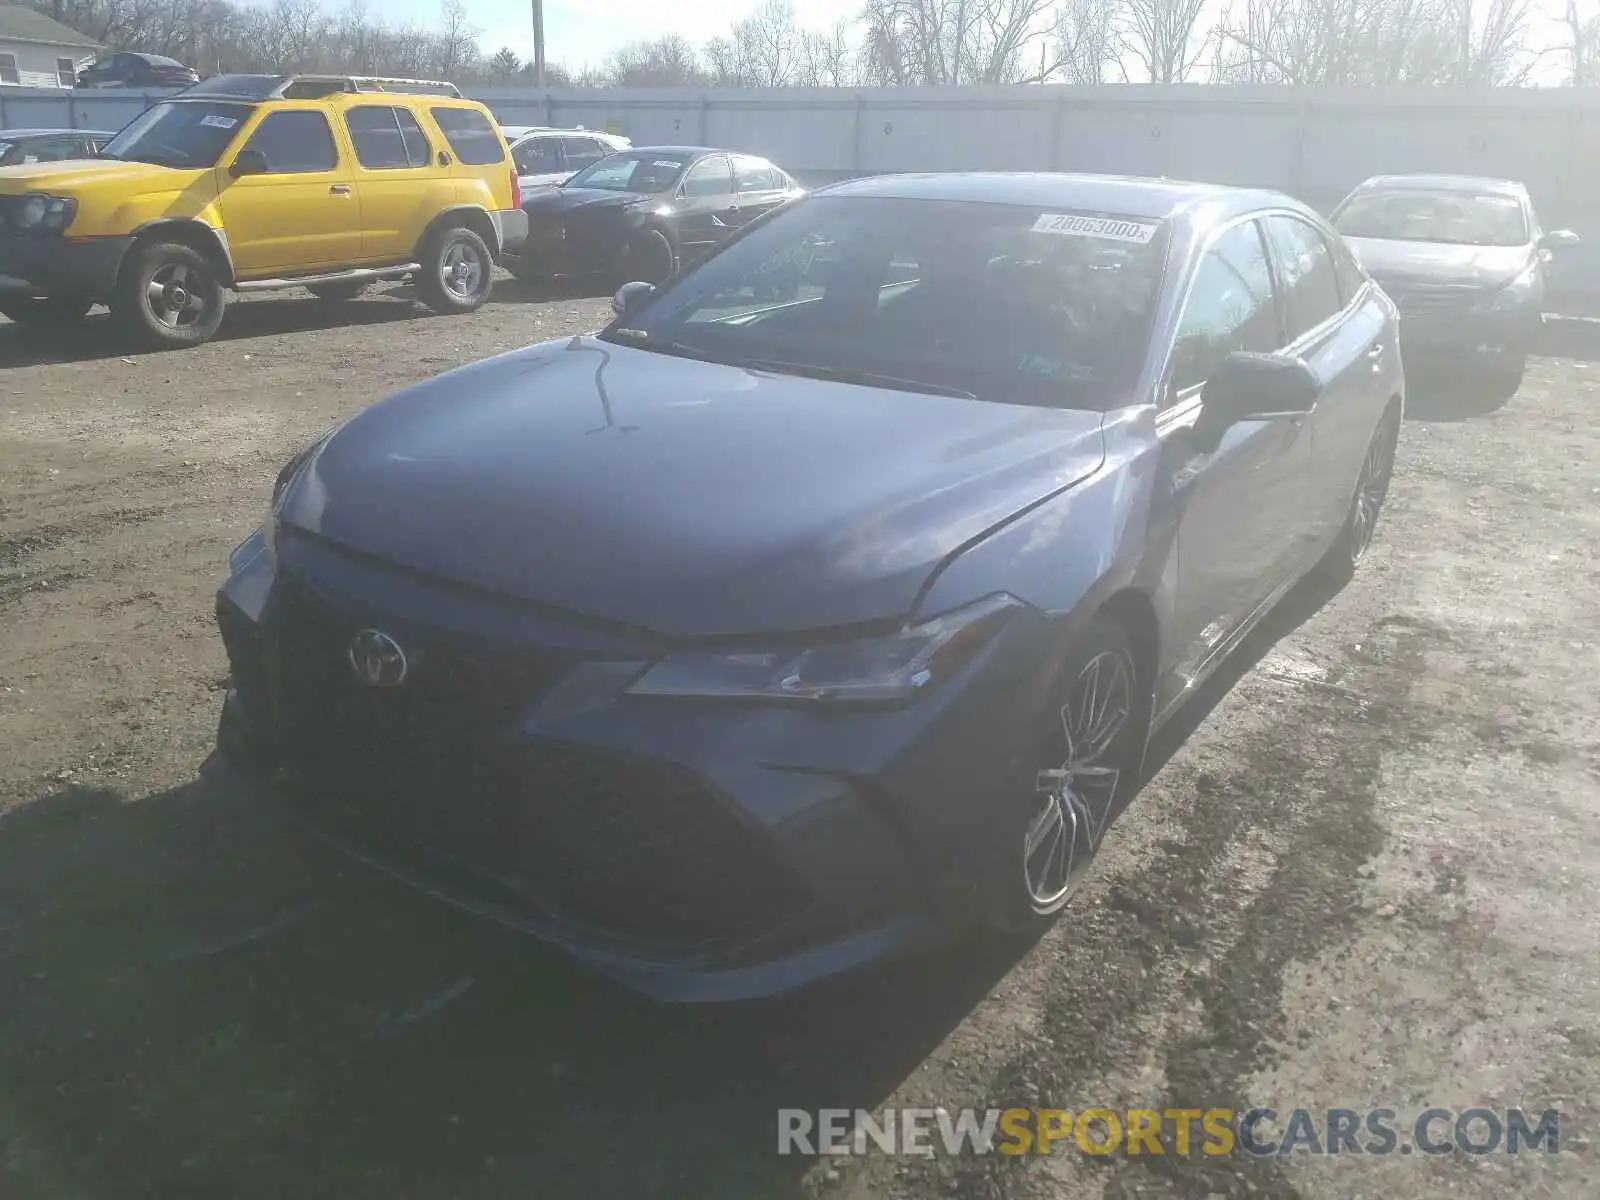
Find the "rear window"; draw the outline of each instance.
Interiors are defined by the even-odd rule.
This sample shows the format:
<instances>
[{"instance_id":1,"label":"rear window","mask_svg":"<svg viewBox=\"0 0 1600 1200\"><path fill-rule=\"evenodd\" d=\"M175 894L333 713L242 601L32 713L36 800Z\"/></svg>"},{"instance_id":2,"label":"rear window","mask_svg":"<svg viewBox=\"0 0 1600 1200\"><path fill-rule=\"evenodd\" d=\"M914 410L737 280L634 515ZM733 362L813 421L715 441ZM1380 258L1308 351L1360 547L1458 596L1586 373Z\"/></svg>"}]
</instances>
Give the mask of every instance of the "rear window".
<instances>
[{"instance_id":1,"label":"rear window","mask_svg":"<svg viewBox=\"0 0 1600 1200\"><path fill-rule=\"evenodd\" d=\"M348 109L346 120L358 159L363 167L370 169L386 169L419 167L425 165L429 158L428 146L411 114L407 110L383 106L362 106Z\"/></svg>"},{"instance_id":2,"label":"rear window","mask_svg":"<svg viewBox=\"0 0 1600 1200\"><path fill-rule=\"evenodd\" d=\"M434 107L430 111L460 162L469 165L487 165L503 162L505 157L503 139L485 115L476 109L445 107Z\"/></svg>"}]
</instances>

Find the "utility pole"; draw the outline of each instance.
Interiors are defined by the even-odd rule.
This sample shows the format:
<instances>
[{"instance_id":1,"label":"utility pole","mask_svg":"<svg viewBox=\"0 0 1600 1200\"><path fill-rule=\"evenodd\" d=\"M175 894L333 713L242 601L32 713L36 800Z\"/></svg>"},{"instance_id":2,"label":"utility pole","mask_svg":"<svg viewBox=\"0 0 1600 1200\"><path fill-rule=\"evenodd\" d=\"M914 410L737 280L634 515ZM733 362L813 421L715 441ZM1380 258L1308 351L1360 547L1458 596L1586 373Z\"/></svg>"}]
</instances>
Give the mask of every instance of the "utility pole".
<instances>
[{"instance_id":1,"label":"utility pole","mask_svg":"<svg viewBox=\"0 0 1600 1200\"><path fill-rule=\"evenodd\" d=\"M532 0L532 9L534 40L534 59L533 64L534 84L536 88L543 89L546 85L545 33L544 24L544 0Z\"/></svg>"}]
</instances>

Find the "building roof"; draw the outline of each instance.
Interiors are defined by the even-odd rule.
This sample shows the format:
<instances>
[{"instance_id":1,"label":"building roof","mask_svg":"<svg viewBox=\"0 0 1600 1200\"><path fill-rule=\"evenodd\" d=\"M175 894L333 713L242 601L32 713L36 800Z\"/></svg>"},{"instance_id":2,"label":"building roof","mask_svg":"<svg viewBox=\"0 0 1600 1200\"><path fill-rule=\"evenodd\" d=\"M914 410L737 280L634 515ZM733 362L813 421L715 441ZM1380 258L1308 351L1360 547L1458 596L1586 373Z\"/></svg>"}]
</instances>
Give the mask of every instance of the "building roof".
<instances>
[{"instance_id":1,"label":"building roof","mask_svg":"<svg viewBox=\"0 0 1600 1200\"><path fill-rule=\"evenodd\" d=\"M83 34L31 8L0 4L0 41L23 42L65 47L96 49L101 45Z\"/></svg>"}]
</instances>

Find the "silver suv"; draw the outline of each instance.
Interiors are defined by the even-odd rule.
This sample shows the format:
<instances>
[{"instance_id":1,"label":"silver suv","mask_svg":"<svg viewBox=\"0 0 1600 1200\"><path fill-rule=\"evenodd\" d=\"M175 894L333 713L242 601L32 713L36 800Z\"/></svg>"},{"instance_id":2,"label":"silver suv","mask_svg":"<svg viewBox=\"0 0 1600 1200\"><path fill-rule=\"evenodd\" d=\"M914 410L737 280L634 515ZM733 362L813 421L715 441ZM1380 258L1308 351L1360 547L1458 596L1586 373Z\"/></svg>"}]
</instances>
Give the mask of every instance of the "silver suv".
<instances>
[{"instance_id":1,"label":"silver suv","mask_svg":"<svg viewBox=\"0 0 1600 1200\"><path fill-rule=\"evenodd\" d=\"M592 130L531 127L502 127L508 139L523 194L557 185L585 167L617 151L632 148L629 138Z\"/></svg>"}]
</instances>

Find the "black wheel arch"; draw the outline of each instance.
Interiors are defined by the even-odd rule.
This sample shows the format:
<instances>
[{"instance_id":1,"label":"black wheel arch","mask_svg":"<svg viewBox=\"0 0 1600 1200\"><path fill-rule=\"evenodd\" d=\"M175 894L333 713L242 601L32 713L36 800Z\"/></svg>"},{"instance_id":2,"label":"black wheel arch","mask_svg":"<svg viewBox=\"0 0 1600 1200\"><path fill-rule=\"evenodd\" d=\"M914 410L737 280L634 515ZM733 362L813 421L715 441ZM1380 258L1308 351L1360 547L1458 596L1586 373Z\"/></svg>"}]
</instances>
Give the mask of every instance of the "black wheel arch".
<instances>
[{"instance_id":1,"label":"black wheel arch","mask_svg":"<svg viewBox=\"0 0 1600 1200\"><path fill-rule=\"evenodd\" d=\"M133 239L123 257L124 263L138 247L154 242L171 242L186 245L202 255L217 273L218 281L226 287L232 287L235 281L234 268L225 235L203 221L189 218L163 218L143 224L135 230Z\"/></svg>"},{"instance_id":2,"label":"black wheel arch","mask_svg":"<svg viewBox=\"0 0 1600 1200\"><path fill-rule=\"evenodd\" d=\"M431 240L443 229L458 227L469 228L481 238L489 249L492 256L497 263L502 253L497 227L487 211L480 206L472 205L460 205L442 211L431 220L414 248L414 255L420 260Z\"/></svg>"}]
</instances>

